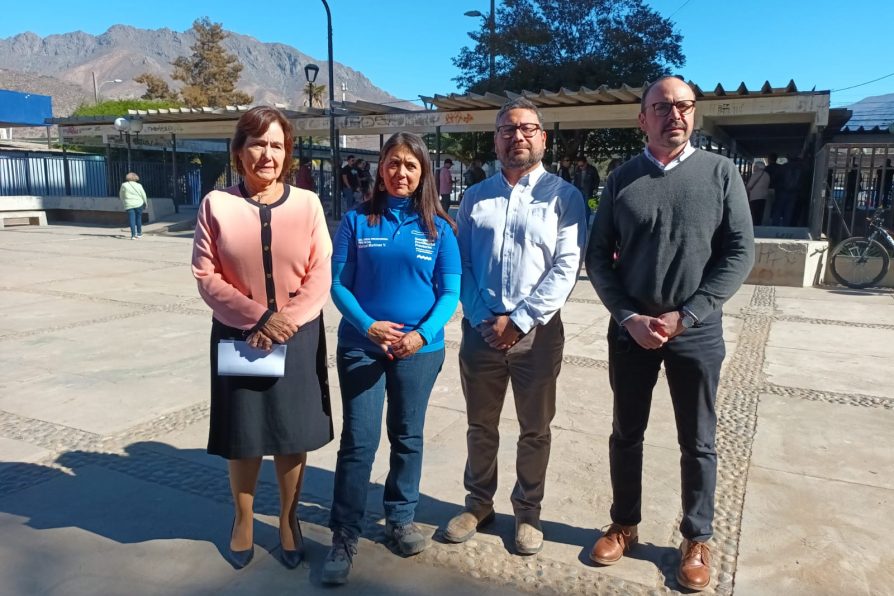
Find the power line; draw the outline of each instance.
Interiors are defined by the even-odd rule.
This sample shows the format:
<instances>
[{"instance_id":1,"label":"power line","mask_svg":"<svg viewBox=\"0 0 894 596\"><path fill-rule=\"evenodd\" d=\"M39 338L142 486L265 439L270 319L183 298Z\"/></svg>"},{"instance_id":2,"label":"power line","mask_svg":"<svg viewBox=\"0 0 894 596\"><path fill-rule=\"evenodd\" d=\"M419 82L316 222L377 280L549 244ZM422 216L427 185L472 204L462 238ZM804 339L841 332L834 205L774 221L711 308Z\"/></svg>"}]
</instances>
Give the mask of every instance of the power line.
<instances>
[{"instance_id":1,"label":"power line","mask_svg":"<svg viewBox=\"0 0 894 596\"><path fill-rule=\"evenodd\" d=\"M838 92L855 88L863 86L894 76L894 72L888 74L878 78L862 83L847 87L833 90L830 92Z\"/></svg>"},{"instance_id":2,"label":"power line","mask_svg":"<svg viewBox=\"0 0 894 596\"><path fill-rule=\"evenodd\" d=\"M686 0L685 2L666 18L670 19L679 12L687 5L692 1L690 0Z\"/></svg>"}]
</instances>

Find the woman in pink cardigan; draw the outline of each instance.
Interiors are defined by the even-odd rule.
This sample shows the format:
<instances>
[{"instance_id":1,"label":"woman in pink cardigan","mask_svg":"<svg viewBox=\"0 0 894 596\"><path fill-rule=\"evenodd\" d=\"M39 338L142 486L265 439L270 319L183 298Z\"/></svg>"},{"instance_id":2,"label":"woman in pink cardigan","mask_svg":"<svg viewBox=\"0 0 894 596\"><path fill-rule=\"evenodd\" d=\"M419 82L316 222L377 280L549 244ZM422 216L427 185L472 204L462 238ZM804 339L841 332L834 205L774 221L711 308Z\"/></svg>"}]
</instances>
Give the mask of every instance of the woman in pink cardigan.
<instances>
[{"instance_id":1,"label":"woman in pink cardigan","mask_svg":"<svg viewBox=\"0 0 894 596\"><path fill-rule=\"evenodd\" d=\"M331 281L330 262L332 247L320 201L314 193L284 184L292 157L293 138L289 121L276 108L261 106L249 110L238 121L232 144L232 158L244 182L224 190L210 192L200 205L191 266L202 298L213 311L211 338L211 407L208 452L229 459L229 477L236 510L229 540L229 561L238 569L248 564L253 556L253 502L262 456L273 455L280 494L279 524L282 562L292 569L303 559L303 542L296 512L308 452L327 444L333 437L330 409L322 308L328 297ZM275 343L287 345L284 377L223 376L218 374L217 345L221 339L245 340L250 346L270 350Z\"/></svg>"}]
</instances>

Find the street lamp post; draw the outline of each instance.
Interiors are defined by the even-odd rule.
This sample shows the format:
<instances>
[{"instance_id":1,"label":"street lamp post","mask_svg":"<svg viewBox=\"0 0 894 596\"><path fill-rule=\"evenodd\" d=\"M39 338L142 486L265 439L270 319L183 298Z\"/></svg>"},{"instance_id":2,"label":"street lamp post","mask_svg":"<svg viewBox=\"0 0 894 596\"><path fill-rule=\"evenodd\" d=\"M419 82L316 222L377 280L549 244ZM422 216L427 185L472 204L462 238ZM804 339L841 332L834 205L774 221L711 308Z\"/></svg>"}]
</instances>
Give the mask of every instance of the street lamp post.
<instances>
[{"instance_id":1,"label":"street lamp post","mask_svg":"<svg viewBox=\"0 0 894 596\"><path fill-rule=\"evenodd\" d=\"M489 51L489 77L492 81L495 76L495 50L494 46L495 36L495 0L490 0L490 10L489 15L483 15L479 10L468 11L464 13L465 16L474 17L482 17L487 23L489 31L488 47Z\"/></svg>"},{"instance_id":2,"label":"street lamp post","mask_svg":"<svg viewBox=\"0 0 894 596\"><path fill-rule=\"evenodd\" d=\"M122 79L115 79L103 81L98 85L96 80L95 71L91 71L92 75L93 82L94 98L94 103L98 104L99 91L100 91L102 86L108 83L123 83Z\"/></svg>"},{"instance_id":3,"label":"street lamp post","mask_svg":"<svg viewBox=\"0 0 894 596\"><path fill-rule=\"evenodd\" d=\"M305 76L308 84L307 88L308 102L308 107L313 108L314 88L314 83L317 77L319 71L319 67L316 64L310 63L304 66ZM313 174L313 139L312 135L308 137L308 150L311 175ZM322 195L322 169L321 167L320 184L320 192Z\"/></svg>"},{"instance_id":4,"label":"street lamp post","mask_svg":"<svg viewBox=\"0 0 894 596\"><path fill-rule=\"evenodd\" d=\"M340 177L336 174L340 165L340 160L335 130L335 118L333 110L334 106L334 71L333 48L333 36L331 12L327 0L321 0L327 13L328 55L329 103L330 146L332 154L331 159L332 180L331 187L333 206L333 213L336 218L340 217L341 213L340 196Z\"/></svg>"}]
</instances>

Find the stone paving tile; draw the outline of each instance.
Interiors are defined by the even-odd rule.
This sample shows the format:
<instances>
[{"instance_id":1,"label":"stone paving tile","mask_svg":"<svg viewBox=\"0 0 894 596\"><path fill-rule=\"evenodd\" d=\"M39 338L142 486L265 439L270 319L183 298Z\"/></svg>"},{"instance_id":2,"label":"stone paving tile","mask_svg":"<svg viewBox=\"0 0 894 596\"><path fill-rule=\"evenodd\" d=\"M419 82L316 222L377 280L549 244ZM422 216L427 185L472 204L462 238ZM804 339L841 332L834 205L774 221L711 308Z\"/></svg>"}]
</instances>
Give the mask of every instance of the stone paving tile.
<instances>
[{"instance_id":1,"label":"stone paving tile","mask_svg":"<svg viewBox=\"0 0 894 596\"><path fill-rule=\"evenodd\" d=\"M876 596L894 593L894 554L885 545L889 542L892 528L891 517L883 513L894 507L894 490L766 469L760 466L752 466L749 475L749 489L743 513L743 529L736 578L736 590L741 594L768 595L780 594L806 596L833 594Z\"/></svg>"},{"instance_id":2,"label":"stone paving tile","mask_svg":"<svg viewBox=\"0 0 894 596\"><path fill-rule=\"evenodd\" d=\"M856 408L851 406L791 399L762 393L759 409L761 422L756 436L750 464L770 470L793 473L894 490L894 451L883 437L890 436L894 427L894 411L877 411L867 408ZM866 441L866 437L879 439Z\"/></svg>"}]
</instances>

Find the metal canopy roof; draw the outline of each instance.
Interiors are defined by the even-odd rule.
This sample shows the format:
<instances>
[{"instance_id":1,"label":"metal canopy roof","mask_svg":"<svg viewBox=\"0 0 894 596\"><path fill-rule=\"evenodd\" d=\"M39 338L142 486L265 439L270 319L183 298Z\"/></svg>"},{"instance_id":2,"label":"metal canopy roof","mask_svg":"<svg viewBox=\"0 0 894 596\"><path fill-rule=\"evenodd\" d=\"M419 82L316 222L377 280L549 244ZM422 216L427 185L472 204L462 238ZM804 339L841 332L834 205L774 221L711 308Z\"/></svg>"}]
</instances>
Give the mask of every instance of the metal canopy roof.
<instances>
[{"instance_id":1,"label":"metal canopy roof","mask_svg":"<svg viewBox=\"0 0 894 596\"><path fill-rule=\"evenodd\" d=\"M596 89L582 87L575 91L563 87L557 91L542 90L538 92L524 90L519 93L506 90L501 95L489 92L482 95L476 93L422 96L424 102L434 105L440 110L469 110L498 108L509 101L518 97L524 97L539 107L547 107L610 104L627 104L640 102L648 83L640 87L632 87L626 84L618 88L613 88L603 85ZM719 83L712 91L705 91L691 81L687 82L695 91L696 98L704 100L746 96L780 96L798 94L798 89L792 79L786 86L773 88L767 80L759 89L748 89L743 81L735 90L727 90Z\"/></svg>"},{"instance_id":2,"label":"metal canopy roof","mask_svg":"<svg viewBox=\"0 0 894 596\"><path fill-rule=\"evenodd\" d=\"M617 88L606 87L515 92L421 96L430 109L416 109L408 103L384 104L364 101L336 102L332 110L339 134L356 135L390 134L400 130L422 133L434 131L457 133L492 130L495 114L502 105L516 97L528 98L542 109L546 124L563 130L636 127L641 98L646 86L636 87L624 85ZM768 81L758 88L750 89L743 84L729 90L718 84L708 92L690 81L690 85L701 104L696 116L696 129L726 147L737 144L749 153L767 146L796 143L795 139L827 124L829 119L829 91L800 92L793 81L782 87L772 87ZM131 111L127 116L141 118L143 137L176 135L177 139L231 138L236 120L252 106L228 106L221 108L179 108ZM60 124L60 135L66 138L120 136L112 125L115 117L50 118L47 123ZM296 136L323 136L329 133L329 109L303 107L292 109L277 105L291 121Z\"/></svg>"}]
</instances>

